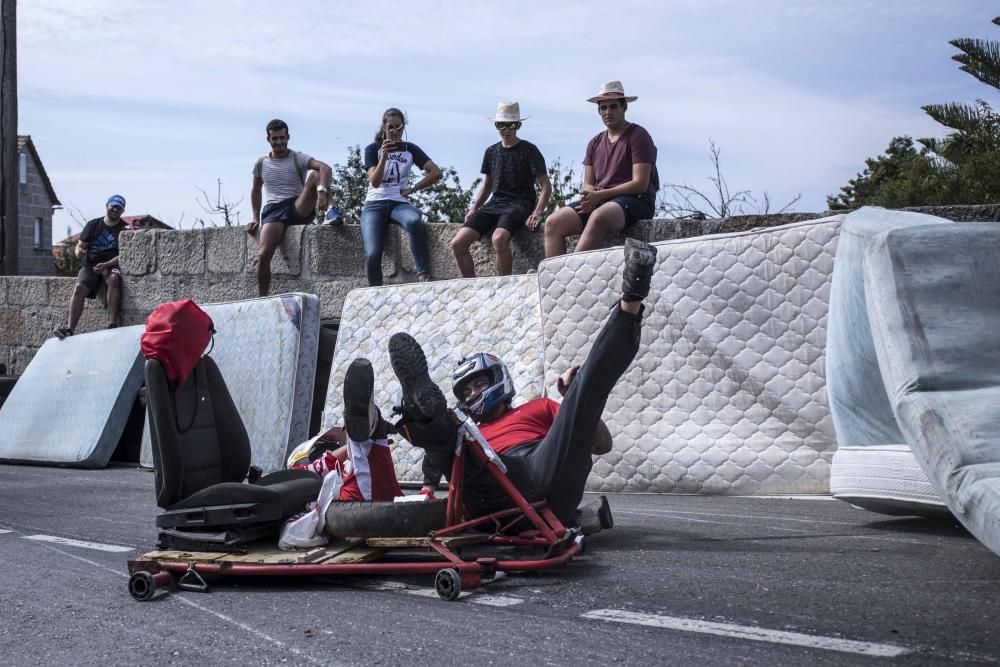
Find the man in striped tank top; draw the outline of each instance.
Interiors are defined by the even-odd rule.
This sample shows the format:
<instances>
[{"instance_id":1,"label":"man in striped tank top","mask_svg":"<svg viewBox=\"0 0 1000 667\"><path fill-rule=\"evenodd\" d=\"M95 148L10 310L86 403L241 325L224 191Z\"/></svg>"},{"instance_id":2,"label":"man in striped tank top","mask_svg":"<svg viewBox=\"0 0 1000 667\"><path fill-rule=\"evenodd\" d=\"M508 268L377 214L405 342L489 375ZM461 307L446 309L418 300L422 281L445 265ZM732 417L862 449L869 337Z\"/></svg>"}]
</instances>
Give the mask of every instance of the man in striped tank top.
<instances>
[{"instance_id":1,"label":"man in striped tank top","mask_svg":"<svg viewBox=\"0 0 1000 667\"><path fill-rule=\"evenodd\" d=\"M289 133L287 123L275 118L266 127L267 139L272 151L257 160L254 166L251 199L253 219L248 228L248 233L253 234L260 228L257 273L258 292L260 296L268 296L271 279L270 265L275 251L284 237L287 226L311 223L317 206L324 211L328 205L328 186L333 178L330 166L300 151L288 149Z\"/></svg>"}]
</instances>

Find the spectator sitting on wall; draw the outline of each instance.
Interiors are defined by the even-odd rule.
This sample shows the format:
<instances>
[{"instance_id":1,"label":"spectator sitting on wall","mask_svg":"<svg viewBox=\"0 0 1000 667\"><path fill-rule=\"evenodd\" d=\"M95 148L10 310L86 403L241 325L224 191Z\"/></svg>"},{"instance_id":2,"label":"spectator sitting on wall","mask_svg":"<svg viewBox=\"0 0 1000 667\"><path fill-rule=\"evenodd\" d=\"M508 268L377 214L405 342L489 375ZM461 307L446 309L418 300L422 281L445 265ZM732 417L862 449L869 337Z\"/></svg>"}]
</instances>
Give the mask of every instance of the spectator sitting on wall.
<instances>
[{"instance_id":1,"label":"spectator sitting on wall","mask_svg":"<svg viewBox=\"0 0 1000 667\"><path fill-rule=\"evenodd\" d=\"M497 275L511 275L513 260L510 247L511 236L525 224L531 230L537 229L551 194L551 186L542 154L535 145L518 137L517 132L523 122L517 102L500 102L493 122L502 140L486 148L481 169L485 179L465 219L464 225L453 237L451 244L462 277L475 277L475 269L469 249L471 244L492 230L491 241L495 250ZM535 183L540 187L541 196L536 198Z\"/></svg>"},{"instance_id":2,"label":"spectator sitting on wall","mask_svg":"<svg viewBox=\"0 0 1000 667\"><path fill-rule=\"evenodd\" d=\"M369 286L383 285L382 260L385 238L389 223L395 223L407 231L419 282L430 280L430 263L422 213L409 202L412 195L431 186L442 178L442 171L419 146L404 139L406 118L399 108L390 108L384 111L374 142L364 149L364 164L369 182L360 218L360 224L366 259L366 272ZM413 165L425 173L413 186L408 183Z\"/></svg>"},{"instance_id":3,"label":"spectator sitting on wall","mask_svg":"<svg viewBox=\"0 0 1000 667\"><path fill-rule=\"evenodd\" d=\"M105 216L88 221L80 235L74 253L83 260L71 299L67 326L56 329L53 334L60 340L73 335L82 314L85 298L95 299L102 286L106 286L106 294L109 323L108 328L119 327L122 292L122 281L119 265L119 234L125 227L122 217L126 203L124 196L116 194L107 199Z\"/></svg>"},{"instance_id":4,"label":"spectator sitting on wall","mask_svg":"<svg viewBox=\"0 0 1000 667\"><path fill-rule=\"evenodd\" d=\"M332 178L331 168L326 164L302 152L290 150L287 145L290 137L287 123L275 118L266 125L267 140L272 150L256 161L252 173L251 203L253 219L246 230L252 235L260 226L257 272L258 294L263 297L269 294L271 279L270 265L275 251L283 239L288 226L308 224L313 221L317 207L325 211L328 205L328 187Z\"/></svg>"},{"instance_id":5,"label":"spectator sitting on wall","mask_svg":"<svg viewBox=\"0 0 1000 667\"><path fill-rule=\"evenodd\" d=\"M608 233L623 231L637 222L652 217L659 180L655 164L657 150L648 132L640 126L624 119L629 103L637 100L637 96L626 96L621 82L613 81L603 85L597 95L587 101L595 104L606 130L591 139L587 146L584 161L584 184L578 199L554 212L545 222L545 256L550 257L566 253L566 237L580 234L575 251L591 250L601 247Z\"/></svg>"}]
</instances>

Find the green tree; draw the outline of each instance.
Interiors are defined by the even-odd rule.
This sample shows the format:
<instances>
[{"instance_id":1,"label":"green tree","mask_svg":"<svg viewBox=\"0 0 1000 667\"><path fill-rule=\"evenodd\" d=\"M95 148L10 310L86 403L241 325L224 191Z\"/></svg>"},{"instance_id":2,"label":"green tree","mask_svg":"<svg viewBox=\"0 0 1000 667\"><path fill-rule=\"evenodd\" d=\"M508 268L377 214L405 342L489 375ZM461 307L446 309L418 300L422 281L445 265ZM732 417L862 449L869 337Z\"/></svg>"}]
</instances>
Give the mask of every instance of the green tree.
<instances>
[{"instance_id":1,"label":"green tree","mask_svg":"<svg viewBox=\"0 0 1000 667\"><path fill-rule=\"evenodd\" d=\"M919 139L922 149L918 152L909 137L895 137L884 155L866 161L866 168L836 195L828 197L830 209L848 209L868 204L896 207L904 206L989 203L1000 201L1000 117L989 102L981 99L971 104L957 102L927 105L921 108L937 122L953 131L943 138ZM960 52L952 57L964 71L995 90L1000 89L1000 42L967 38L950 41ZM1000 26L999 17L991 22Z\"/></svg>"},{"instance_id":2,"label":"green tree","mask_svg":"<svg viewBox=\"0 0 1000 667\"><path fill-rule=\"evenodd\" d=\"M582 189L582 176L576 174L572 164L567 167L562 165L561 159L557 157L548 167L547 171L552 187L552 191L549 203L544 213L547 216L576 197Z\"/></svg>"},{"instance_id":3,"label":"green tree","mask_svg":"<svg viewBox=\"0 0 1000 667\"><path fill-rule=\"evenodd\" d=\"M413 205L423 213L425 222L434 223L462 223L467 212L471 205L482 179L477 177L468 188L463 188L456 170L452 166L442 168L443 178L430 187L416 193L411 199Z\"/></svg>"},{"instance_id":4,"label":"green tree","mask_svg":"<svg viewBox=\"0 0 1000 667\"><path fill-rule=\"evenodd\" d=\"M426 222L462 222L481 180L477 178L468 189L463 188L456 170L452 167L443 167L443 178L432 186L415 194L411 200L416 207L422 211ZM333 178L330 190L331 196L331 204L339 208L346 223L357 224L360 220L360 213L366 197L369 181L362 159L360 146L355 145L348 148L348 156L345 164L333 164Z\"/></svg>"},{"instance_id":5,"label":"green tree","mask_svg":"<svg viewBox=\"0 0 1000 667\"><path fill-rule=\"evenodd\" d=\"M368 177L362 161L360 145L348 147L348 156L345 165L337 163L332 166L333 177L330 192L330 201L332 206L338 207L345 222L357 224L360 219L361 208L364 202L368 185Z\"/></svg>"},{"instance_id":6,"label":"green tree","mask_svg":"<svg viewBox=\"0 0 1000 667\"><path fill-rule=\"evenodd\" d=\"M826 198L830 210L847 210L863 205L874 205L892 208L927 205L940 205L948 203L954 198L955 180L947 170L941 169L926 147L918 151L911 136L894 137L884 153L874 158L866 158L864 171L841 188L839 194Z\"/></svg>"}]
</instances>

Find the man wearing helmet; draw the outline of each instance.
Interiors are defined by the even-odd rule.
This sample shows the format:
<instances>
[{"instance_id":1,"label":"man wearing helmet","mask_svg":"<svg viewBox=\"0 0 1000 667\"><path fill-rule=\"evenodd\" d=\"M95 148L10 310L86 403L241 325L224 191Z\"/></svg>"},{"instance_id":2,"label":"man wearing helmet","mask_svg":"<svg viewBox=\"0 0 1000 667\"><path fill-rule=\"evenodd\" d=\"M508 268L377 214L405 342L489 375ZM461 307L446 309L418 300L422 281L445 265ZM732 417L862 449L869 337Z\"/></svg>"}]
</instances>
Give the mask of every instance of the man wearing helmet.
<instances>
[{"instance_id":1,"label":"man wearing helmet","mask_svg":"<svg viewBox=\"0 0 1000 667\"><path fill-rule=\"evenodd\" d=\"M656 258L656 247L628 238L625 247L626 258L622 281L622 298L609 317L582 366L573 368L558 380L557 388L564 398L561 404L543 397L512 408L515 391L508 369L498 357L481 351L464 358L453 374L454 392L461 408L476 421L482 434L507 467L507 476L530 502L545 498L555 515L565 523L573 523L592 464L591 453L607 451L611 439L600 418L611 390L635 358L639 345L644 298L648 295ZM449 475L457 428L447 414L445 397L430 379L424 355L418 343L409 334L396 333L389 342L391 364L402 386L404 419L400 424L401 432L413 444L424 449L424 492L432 492L442 475ZM464 498L467 515L477 516L509 508L513 503L476 457L466 459Z\"/></svg>"}]
</instances>

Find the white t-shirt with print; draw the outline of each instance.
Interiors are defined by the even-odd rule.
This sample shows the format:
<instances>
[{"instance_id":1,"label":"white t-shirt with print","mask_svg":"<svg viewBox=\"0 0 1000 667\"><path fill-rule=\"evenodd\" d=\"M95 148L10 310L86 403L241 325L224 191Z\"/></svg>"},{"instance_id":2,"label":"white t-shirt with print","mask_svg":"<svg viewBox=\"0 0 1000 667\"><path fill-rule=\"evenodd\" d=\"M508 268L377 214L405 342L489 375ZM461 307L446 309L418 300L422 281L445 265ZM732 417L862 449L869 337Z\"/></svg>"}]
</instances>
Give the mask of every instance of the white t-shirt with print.
<instances>
[{"instance_id":1,"label":"white t-shirt with print","mask_svg":"<svg viewBox=\"0 0 1000 667\"><path fill-rule=\"evenodd\" d=\"M387 200L407 202L407 198L400 194L400 190L408 187L411 168L414 164L423 171L430 159L417 145L405 141L405 148L400 151L391 152L387 157L381 185L377 188L372 187L369 182L365 202ZM377 166L381 153L380 144L372 143L366 147L364 157L364 164L366 171L371 168Z\"/></svg>"}]
</instances>

